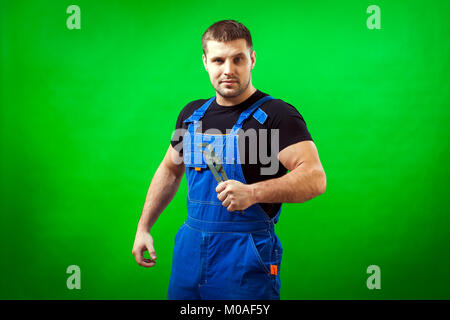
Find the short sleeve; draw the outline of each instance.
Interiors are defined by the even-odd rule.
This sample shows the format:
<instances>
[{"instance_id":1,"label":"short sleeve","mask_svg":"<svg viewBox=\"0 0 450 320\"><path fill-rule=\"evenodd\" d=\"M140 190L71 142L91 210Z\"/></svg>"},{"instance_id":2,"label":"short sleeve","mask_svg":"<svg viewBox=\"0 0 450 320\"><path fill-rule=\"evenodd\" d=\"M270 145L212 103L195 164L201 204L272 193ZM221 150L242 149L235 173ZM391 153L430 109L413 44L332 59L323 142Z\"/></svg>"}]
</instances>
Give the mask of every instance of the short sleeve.
<instances>
[{"instance_id":1,"label":"short sleeve","mask_svg":"<svg viewBox=\"0 0 450 320\"><path fill-rule=\"evenodd\" d=\"M186 111L190 104L188 104L182 109L177 118L174 132L172 133L171 142L171 146L177 151L181 153L183 152L183 130L187 128L186 127L184 123Z\"/></svg>"},{"instance_id":2,"label":"short sleeve","mask_svg":"<svg viewBox=\"0 0 450 320\"><path fill-rule=\"evenodd\" d=\"M273 110L272 117L268 116L270 120L269 127L279 129L279 149L280 151L291 145L299 142L308 140L313 141L312 137L307 127L306 122L303 117L295 107L281 100L274 100L278 104L269 110Z\"/></svg>"},{"instance_id":3,"label":"short sleeve","mask_svg":"<svg viewBox=\"0 0 450 320\"><path fill-rule=\"evenodd\" d=\"M196 100L187 104L180 112L177 119L174 132L172 133L171 142L172 147L179 152L183 154L183 138L188 126L184 122L187 118L191 116L196 109L203 104L205 100Z\"/></svg>"}]
</instances>

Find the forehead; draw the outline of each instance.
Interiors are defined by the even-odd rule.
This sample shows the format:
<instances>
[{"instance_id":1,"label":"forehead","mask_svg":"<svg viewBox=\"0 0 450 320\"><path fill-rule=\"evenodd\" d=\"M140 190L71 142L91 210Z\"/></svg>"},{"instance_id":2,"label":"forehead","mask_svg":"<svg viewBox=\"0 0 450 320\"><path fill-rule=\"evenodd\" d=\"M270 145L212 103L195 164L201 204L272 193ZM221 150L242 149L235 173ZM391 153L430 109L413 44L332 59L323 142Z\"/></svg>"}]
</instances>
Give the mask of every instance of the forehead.
<instances>
[{"instance_id":1,"label":"forehead","mask_svg":"<svg viewBox=\"0 0 450 320\"><path fill-rule=\"evenodd\" d=\"M232 56L241 53L247 54L249 51L246 40L244 39L236 39L236 40L224 42L212 40L208 40L206 44L208 56Z\"/></svg>"}]
</instances>

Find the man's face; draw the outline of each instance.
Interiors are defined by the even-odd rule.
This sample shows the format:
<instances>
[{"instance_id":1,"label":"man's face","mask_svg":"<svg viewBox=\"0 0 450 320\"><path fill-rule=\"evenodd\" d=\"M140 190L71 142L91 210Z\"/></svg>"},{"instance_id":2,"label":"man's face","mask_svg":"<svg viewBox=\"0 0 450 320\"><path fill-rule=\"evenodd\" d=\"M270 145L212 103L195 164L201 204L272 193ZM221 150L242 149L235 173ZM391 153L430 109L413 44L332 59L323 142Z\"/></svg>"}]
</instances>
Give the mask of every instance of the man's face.
<instances>
[{"instance_id":1,"label":"man's face","mask_svg":"<svg viewBox=\"0 0 450 320\"><path fill-rule=\"evenodd\" d=\"M226 98L237 97L247 89L251 80L251 71L255 65L256 56L254 50L250 55L250 50L248 47L245 39L238 39L227 42L220 42L212 40L208 40L206 54L203 55L203 60L205 67L208 72L212 84L217 93Z\"/></svg>"}]
</instances>

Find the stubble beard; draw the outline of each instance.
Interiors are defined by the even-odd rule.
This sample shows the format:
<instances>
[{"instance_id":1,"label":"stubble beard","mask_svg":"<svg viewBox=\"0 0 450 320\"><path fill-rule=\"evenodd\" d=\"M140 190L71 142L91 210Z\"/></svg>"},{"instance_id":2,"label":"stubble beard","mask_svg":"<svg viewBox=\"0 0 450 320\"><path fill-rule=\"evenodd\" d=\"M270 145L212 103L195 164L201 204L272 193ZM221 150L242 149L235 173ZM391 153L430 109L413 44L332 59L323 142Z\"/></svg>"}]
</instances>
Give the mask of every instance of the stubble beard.
<instances>
[{"instance_id":1,"label":"stubble beard","mask_svg":"<svg viewBox=\"0 0 450 320\"><path fill-rule=\"evenodd\" d=\"M238 88L237 88L231 92L227 92L222 88L220 82L219 84L215 89L222 97L227 98L233 98L238 96L242 94L248 87L250 83L250 78L249 76L247 83L243 86L239 86L239 82L237 82L238 86Z\"/></svg>"}]
</instances>

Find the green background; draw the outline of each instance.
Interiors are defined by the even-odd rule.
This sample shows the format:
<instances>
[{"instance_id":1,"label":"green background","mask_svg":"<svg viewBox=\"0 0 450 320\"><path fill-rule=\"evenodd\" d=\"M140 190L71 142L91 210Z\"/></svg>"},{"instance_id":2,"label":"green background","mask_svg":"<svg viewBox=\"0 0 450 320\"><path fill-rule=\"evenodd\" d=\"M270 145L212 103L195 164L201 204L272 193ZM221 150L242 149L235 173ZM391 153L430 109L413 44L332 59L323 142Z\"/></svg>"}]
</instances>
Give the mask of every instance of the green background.
<instances>
[{"instance_id":1,"label":"green background","mask_svg":"<svg viewBox=\"0 0 450 320\"><path fill-rule=\"evenodd\" d=\"M168 147L178 113L190 101L215 95L201 60L201 36L208 26L220 19L237 19L251 30L258 61L252 73L254 87L294 105L304 117L318 149L327 177L327 192L304 204L286 204L276 229L284 249L281 299L450 299L450 283L448 167L449 149L449 28L450 1L260 1L73 1L0 1L0 147L1 241L0 299L165 299L170 274L174 234L185 219L186 181L184 177L179 190L152 230L159 262L150 270L138 266L131 253L136 227L150 181ZM81 290L66 289L66 268L73 264L81 267ZM71 3L81 7L81 30L66 29L67 8ZM368 30L366 8L373 3L381 8L381 30ZM381 290L368 290L366 267L373 264L381 267Z\"/></svg>"}]
</instances>

